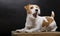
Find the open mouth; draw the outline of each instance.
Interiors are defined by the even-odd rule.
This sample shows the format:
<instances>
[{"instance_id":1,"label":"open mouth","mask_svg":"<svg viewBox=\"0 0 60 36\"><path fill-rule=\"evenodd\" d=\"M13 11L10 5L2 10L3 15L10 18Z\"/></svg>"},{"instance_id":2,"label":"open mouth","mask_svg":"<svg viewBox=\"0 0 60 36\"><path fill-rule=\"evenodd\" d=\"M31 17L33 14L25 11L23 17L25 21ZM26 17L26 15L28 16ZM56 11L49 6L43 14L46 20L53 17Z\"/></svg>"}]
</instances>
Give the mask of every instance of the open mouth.
<instances>
[{"instance_id":1,"label":"open mouth","mask_svg":"<svg viewBox=\"0 0 60 36\"><path fill-rule=\"evenodd\" d=\"M36 18L37 16L37 12L32 15Z\"/></svg>"}]
</instances>

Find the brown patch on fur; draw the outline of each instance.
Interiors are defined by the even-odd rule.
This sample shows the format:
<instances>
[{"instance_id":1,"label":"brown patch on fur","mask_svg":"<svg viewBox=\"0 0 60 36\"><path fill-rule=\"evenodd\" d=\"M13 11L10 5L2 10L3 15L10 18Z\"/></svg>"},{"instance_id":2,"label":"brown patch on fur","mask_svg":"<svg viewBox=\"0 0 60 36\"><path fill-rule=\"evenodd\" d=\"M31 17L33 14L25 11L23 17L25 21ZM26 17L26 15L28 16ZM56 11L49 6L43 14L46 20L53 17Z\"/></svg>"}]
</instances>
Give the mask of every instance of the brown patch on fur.
<instances>
[{"instance_id":1,"label":"brown patch on fur","mask_svg":"<svg viewBox=\"0 0 60 36\"><path fill-rule=\"evenodd\" d=\"M27 10L25 11L29 11L26 13L31 14L32 13L29 9L30 4L27 5L23 7Z\"/></svg>"},{"instance_id":2,"label":"brown patch on fur","mask_svg":"<svg viewBox=\"0 0 60 36\"><path fill-rule=\"evenodd\" d=\"M29 10L28 14L29 14L33 13Z\"/></svg>"},{"instance_id":3,"label":"brown patch on fur","mask_svg":"<svg viewBox=\"0 0 60 36\"><path fill-rule=\"evenodd\" d=\"M42 26L42 27L46 26L46 27L51 23L53 22L51 21L55 20L49 17L47 17L45 18L49 21L47 23L44 19Z\"/></svg>"}]
</instances>

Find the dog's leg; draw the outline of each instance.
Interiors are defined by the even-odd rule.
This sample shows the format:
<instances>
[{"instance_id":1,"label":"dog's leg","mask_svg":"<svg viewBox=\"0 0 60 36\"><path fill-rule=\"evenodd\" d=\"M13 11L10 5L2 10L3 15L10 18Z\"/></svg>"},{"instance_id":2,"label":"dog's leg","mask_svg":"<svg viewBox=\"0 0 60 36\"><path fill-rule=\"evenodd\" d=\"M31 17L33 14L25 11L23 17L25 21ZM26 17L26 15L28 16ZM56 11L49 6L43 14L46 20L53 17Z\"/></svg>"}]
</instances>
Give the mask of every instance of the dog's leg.
<instances>
[{"instance_id":1,"label":"dog's leg","mask_svg":"<svg viewBox=\"0 0 60 36\"><path fill-rule=\"evenodd\" d=\"M16 32L24 32L24 29L17 29Z\"/></svg>"},{"instance_id":2,"label":"dog's leg","mask_svg":"<svg viewBox=\"0 0 60 36\"><path fill-rule=\"evenodd\" d=\"M52 28L51 31L56 31L57 27L56 22L54 20L49 26Z\"/></svg>"},{"instance_id":3,"label":"dog's leg","mask_svg":"<svg viewBox=\"0 0 60 36\"><path fill-rule=\"evenodd\" d=\"M35 32L39 30L37 28L34 28L25 30L27 32Z\"/></svg>"},{"instance_id":4,"label":"dog's leg","mask_svg":"<svg viewBox=\"0 0 60 36\"><path fill-rule=\"evenodd\" d=\"M20 32L25 32L26 28L27 30L27 25L26 27L27 23L26 21L25 26L23 29L18 29L15 31Z\"/></svg>"},{"instance_id":5,"label":"dog's leg","mask_svg":"<svg viewBox=\"0 0 60 36\"><path fill-rule=\"evenodd\" d=\"M55 28L50 31L55 32L57 28L57 25Z\"/></svg>"},{"instance_id":6,"label":"dog's leg","mask_svg":"<svg viewBox=\"0 0 60 36\"><path fill-rule=\"evenodd\" d=\"M41 27L40 26L42 25L36 25L34 28L25 30L27 32L37 32Z\"/></svg>"}]
</instances>

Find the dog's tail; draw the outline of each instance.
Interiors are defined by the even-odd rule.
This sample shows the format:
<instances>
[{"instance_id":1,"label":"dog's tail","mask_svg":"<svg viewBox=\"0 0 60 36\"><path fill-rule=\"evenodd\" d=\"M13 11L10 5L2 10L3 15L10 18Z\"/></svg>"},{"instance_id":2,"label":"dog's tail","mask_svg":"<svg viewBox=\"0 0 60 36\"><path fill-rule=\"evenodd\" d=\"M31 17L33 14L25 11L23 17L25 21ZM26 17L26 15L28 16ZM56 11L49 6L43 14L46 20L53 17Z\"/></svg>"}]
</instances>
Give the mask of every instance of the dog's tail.
<instances>
[{"instance_id":1,"label":"dog's tail","mask_svg":"<svg viewBox=\"0 0 60 36\"><path fill-rule=\"evenodd\" d=\"M53 10L51 16L54 17L55 17L54 11Z\"/></svg>"}]
</instances>

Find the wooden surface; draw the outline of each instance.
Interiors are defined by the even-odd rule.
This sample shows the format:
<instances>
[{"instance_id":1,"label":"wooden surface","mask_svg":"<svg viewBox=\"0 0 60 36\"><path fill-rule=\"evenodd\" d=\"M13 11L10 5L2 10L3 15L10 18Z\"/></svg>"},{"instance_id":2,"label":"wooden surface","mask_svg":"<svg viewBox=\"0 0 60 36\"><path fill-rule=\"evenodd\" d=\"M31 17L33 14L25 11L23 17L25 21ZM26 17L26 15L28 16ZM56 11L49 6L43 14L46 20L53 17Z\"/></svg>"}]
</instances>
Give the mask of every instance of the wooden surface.
<instances>
[{"instance_id":1,"label":"wooden surface","mask_svg":"<svg viewBox=\"0 0 60 36\"><path fill-rule=\"evenodd\" d=\"M60 36L60 32L41 32L29 33L18 33L14 31L12 31L11 35L14 36Z\"/></svg>"}]
</instances>

